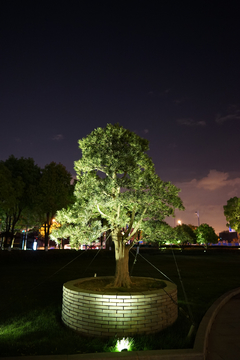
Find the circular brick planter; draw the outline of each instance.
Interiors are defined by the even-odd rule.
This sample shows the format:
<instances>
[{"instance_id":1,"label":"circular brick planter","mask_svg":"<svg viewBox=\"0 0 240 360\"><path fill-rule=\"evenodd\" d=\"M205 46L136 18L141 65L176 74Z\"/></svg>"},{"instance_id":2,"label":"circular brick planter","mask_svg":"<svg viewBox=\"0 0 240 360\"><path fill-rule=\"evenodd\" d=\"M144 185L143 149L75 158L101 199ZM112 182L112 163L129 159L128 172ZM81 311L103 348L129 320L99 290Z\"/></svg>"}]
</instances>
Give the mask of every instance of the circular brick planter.
<instances>
[{"instance_id":1,"label":"circular brick planter","mask_svg":"<svg viewBox=\"0 0 240 360\"><path fill-rule=\"evenodd\" d=\"M119 292L115 294L111 293L86 290L81 288L81 282L94 278L87 278L83 279L79 279L67 282L63 286L63 295L62 318L63 322L69 327L79 332L90 335L101 336L130 336L136 334L148 334L157 332L169 326L174 323L178 316L177 295L177 289L176 285L168 281L164 281L167 286L163 289L159 289L141 292ZM104 279L112 277L100 277L97 279Z\"/></svg>"}]
</instances>

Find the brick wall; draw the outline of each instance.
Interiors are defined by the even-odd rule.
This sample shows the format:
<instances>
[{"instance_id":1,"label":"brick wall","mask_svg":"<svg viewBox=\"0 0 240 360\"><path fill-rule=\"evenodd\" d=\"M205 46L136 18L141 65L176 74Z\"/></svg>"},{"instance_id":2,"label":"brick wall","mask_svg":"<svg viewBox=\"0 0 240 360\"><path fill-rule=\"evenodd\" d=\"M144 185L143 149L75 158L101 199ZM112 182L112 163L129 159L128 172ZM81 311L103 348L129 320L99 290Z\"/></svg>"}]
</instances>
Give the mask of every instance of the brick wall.
<instances>
[{"instance_id":1,"label":"brick wall","mask_svg":"<svg viewBox=\"0 0 240 360\"><path fill-rule=\"evenodd\" d=\"M142 333L147 334L157 332L169 326L176 320L178 315L177 298L177 286L165 280L167 285L164 289L142 292L136 292L109 294L101 292L89 292L91 290L81 289L80 283L92 278L86 278L84 279L79 279L67 282L63 286L63 295L62 318L63 322L69 327L75 330L86 334L100 336L129 336ZM99 277L99 279L103 279L107 277Z\"/></svg>"}]
</instances>

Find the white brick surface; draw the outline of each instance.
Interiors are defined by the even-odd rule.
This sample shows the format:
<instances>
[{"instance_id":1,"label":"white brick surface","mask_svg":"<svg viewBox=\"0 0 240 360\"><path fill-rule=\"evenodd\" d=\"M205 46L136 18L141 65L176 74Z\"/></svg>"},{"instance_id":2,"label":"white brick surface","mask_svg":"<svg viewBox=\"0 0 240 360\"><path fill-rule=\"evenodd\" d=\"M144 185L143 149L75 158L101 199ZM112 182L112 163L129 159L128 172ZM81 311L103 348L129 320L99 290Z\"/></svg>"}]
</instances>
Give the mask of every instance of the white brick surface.
<instances>
[{"instance_id":1,"label":"white brick surface","mask_svg":"<svg viewBox=\"0 0 240 360\"><path fill-rule=\"evenodd\" d=\"M142 293L138 292L134 292L114 294L109 294L97 292L90 293L90 291L81 289L81 282L92 279L91 278L74 280L64 284L63 289L62 321L69 327L77 331L86 333L90 335L103 336L107 336L122 335L126 336L143 333L147 334L162 330L176 321L178 315L177 298L177 289L175 285L167 281L164 282L168 285L164 289L156 290Z\"/></svg>"}]
</instances>

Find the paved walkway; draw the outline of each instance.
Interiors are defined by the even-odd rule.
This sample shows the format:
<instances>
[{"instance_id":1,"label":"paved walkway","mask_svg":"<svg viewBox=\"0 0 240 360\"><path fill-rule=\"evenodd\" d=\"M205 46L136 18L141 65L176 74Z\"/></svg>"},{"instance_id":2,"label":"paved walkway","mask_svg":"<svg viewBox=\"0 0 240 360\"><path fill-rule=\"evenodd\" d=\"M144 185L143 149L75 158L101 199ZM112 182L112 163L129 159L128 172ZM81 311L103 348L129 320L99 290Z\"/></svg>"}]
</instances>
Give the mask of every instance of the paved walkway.
<instances>
[{"instance_id":1,"label":"paved walkway","mask_svg":"<svg viewBox=\"0 0 240 360\"><path fill-rule=\"evenodd\" d=\"M240 293L232 298L221 308L216 317L211 328L208 340L207 351L206 356L206 360L240 360Z\"/></svg>"}]
</instances>

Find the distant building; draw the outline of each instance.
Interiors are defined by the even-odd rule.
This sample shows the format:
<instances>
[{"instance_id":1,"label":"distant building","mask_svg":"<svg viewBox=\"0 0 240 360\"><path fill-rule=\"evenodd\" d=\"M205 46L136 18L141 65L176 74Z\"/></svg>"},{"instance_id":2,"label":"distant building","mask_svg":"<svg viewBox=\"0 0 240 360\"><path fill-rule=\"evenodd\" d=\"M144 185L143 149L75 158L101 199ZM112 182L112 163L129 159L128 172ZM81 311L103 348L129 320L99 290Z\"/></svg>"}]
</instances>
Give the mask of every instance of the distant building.
<instances>
[{"instance_id":1,"label":"distant building","mask_svg":"<svg viewBox=\"0 0 240 360\"><path fill-rule=\"evenodd\" d=\"M235 245L239 245L239 234L237 232L231 231L226 230L219 233L219 237L220 243L224 244L225 243Z\"/></svg>"}]
</instances>

